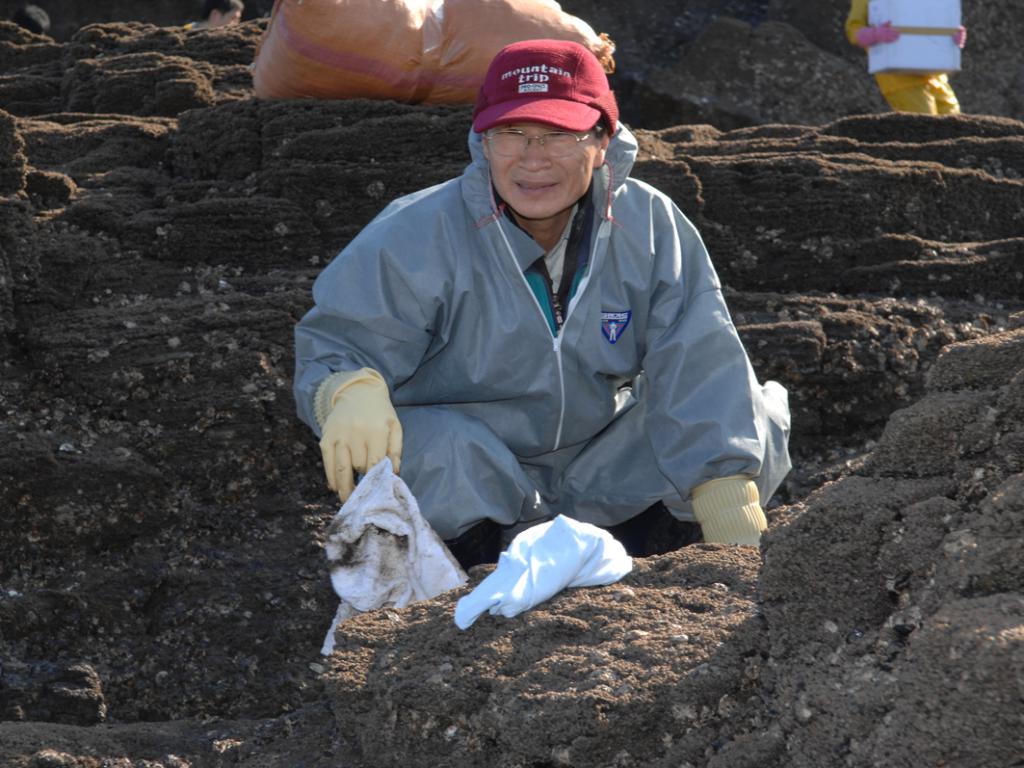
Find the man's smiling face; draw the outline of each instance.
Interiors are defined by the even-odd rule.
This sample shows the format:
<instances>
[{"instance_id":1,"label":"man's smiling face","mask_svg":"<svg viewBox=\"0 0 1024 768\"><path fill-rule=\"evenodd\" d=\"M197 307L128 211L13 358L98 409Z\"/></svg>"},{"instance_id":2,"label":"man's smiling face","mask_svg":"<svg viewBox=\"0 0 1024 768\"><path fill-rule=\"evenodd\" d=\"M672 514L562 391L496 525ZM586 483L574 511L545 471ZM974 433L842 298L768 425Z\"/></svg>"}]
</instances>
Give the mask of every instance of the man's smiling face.
<instances>
[{"instance_id":1,"label":"man's smiling face","mask_svg":"<svg viewBox=\"0 0 1024 768\"><path fill-rule=\"evenodd\" d=\"M546 238L538 235L553 230L562 231L572 207L589 188L594 171L603 164L609 139L605 133L597 136L591 131L591 136L578 143L574 152L566 157L552 157L539 141L530 141L525 150L514 156L505 156L495 153L485 135L484 152L489 162L493 183L499 195L512 209L520 225L543 245ZM523 131L529 136L537 136L562 129L539 123L518 123L502 126L496 130L513 129Z\"/></svg>"}]
</instances>

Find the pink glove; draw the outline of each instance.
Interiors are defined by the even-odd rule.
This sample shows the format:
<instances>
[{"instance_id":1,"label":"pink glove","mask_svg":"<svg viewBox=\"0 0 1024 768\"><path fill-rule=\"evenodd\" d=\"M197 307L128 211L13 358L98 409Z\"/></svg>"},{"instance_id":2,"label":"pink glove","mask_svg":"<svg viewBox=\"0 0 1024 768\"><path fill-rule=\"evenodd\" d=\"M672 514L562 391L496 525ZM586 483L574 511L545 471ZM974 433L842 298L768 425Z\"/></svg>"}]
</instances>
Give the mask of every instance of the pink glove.
<instances>
[{"instance_id":1,"label":"pink glove","mask_svg":"<svg viewBox=\"0 0 1024 768\"><path fill-rule=\"evenodd\" d=\"M966 28L964 26L960 26L958 31L952 36L953 41L958 48L962 49L964 48L967 34Z\"/></svg>"},{"instance_id":2,"label":"pink glove","mask_svg":"<svg viewBox=\"0 0 1024 768\"><path fill-rule=\"evenodd\" d=\"M857 44L864 48L868 48L881 43L892 43L899 39L901 33L897 30L892 28L891 22L885 22L885 24L873 26L865 26L861 28L855 33L855 37Z\"/></svg>"}]
</instances>

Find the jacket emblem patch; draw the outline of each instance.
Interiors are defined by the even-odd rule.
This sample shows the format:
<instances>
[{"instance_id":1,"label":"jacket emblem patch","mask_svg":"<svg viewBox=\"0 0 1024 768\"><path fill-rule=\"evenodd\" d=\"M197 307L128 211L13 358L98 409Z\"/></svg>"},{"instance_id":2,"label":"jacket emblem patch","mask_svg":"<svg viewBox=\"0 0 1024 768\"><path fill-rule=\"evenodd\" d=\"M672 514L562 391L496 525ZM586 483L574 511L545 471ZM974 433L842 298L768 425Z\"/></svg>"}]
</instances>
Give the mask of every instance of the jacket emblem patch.
<instances>
[{"instance_id":1,"label":"jacket emblem patch","mask_svg":"<svg viewBox=\"0 0 1024 768\"><path fill-rule=\"evenodd\" d=\"M601 312L601 327L602 333L609 343L615 344L625 330L629 323L631 318L631 310L614 312L604 311Z\"/></svg>"}]
</instances>

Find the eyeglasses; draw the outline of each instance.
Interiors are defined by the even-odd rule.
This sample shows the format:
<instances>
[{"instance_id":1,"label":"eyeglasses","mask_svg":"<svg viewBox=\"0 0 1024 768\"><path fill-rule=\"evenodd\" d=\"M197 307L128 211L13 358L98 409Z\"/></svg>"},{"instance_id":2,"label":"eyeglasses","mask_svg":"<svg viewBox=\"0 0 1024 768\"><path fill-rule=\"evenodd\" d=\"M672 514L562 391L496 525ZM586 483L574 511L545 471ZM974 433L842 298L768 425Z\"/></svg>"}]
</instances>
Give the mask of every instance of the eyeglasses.
<instances>
[{"instance_id":1,"label":"eyeglasses","mask_svg":"<svg viewBox=\"0 0 1024 768\"><path fill-rule=\"evenodd\" d=\"M502 129L488 131L485 135L493 152L498 156L507 157L513 157L520 156L526 152L531 141L536 140L544 149L549 157L558 158L568 157L577 153L580 143L590 138L592 134L588 132L582 135L562 131L550 132L532 136L519 129Z\"/></svg>"}]
</instances>

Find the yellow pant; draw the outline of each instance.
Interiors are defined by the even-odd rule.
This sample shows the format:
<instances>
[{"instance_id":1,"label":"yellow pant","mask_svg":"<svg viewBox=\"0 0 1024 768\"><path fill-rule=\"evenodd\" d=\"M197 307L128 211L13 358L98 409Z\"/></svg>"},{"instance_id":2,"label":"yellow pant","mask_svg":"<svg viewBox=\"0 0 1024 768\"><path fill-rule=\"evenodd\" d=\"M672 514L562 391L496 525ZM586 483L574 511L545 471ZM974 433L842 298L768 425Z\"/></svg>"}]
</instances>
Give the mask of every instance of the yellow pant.
<instances>
[{"instance_id":1,"label":"yellow pant","mask_svg":"<svg viewBox=\"0 0 1024 768\"><path fill-rule=\"evenodd\" d=\"M931 77L911 86L892 90L882 89L882 94L892 109L898 111L937 115L960 114L960 107L955 94L945 77Z\"/></svg>"}]
</instances>

